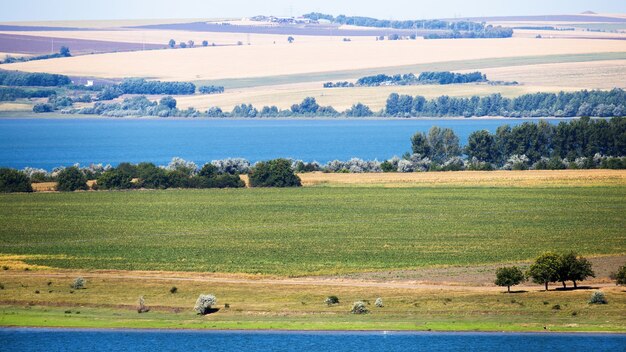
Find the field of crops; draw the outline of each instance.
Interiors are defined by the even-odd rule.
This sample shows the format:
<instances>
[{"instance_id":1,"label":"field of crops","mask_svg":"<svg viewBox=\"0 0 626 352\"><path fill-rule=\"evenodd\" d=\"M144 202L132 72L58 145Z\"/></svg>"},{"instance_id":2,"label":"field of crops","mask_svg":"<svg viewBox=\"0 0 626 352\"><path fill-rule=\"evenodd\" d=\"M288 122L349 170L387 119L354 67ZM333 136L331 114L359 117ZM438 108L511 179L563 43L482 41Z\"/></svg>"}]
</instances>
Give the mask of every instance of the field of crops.
<instances>
[{"instance_id":1,"label":"field of crops","mask_svg":"<svg viewBox=\"0 0 626 352\"><path fill-rule=\"evenodd\" d=\"M417 188L344 188L322 187L289 189L190 190L76 193L72 194L17 194L0 196L0 254L23 254L27 264L65 268L92 269L168 270L253 273L287 275L330 274L433 266L507 262L527 260L546 250L575 250L584 255L626 253L626 218L626 187L616 186L542 188L538 187L496 188L453 187Z\"/></svg>"}]
</instances>

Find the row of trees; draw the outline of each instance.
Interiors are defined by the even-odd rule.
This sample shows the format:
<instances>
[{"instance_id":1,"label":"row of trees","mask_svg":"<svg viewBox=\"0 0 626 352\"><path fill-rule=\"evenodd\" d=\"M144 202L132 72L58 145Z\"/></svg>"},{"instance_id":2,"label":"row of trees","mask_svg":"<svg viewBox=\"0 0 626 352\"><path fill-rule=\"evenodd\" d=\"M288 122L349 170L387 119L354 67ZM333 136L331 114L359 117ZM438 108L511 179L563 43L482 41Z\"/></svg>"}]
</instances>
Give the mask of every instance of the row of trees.
<instances>
[{"instance_id":1,"label":"row of trees","mask_svg":"<svg viewBox=\"0 0 626 352\"><path fill-rule=\"evenodd\" d=\"M48 89L27 89L12 87L0 87L0 101L13 101L17 99L24 98L41 98L50 97L56 94L56 91Z\"/></svg>"},{"instance_id":2,"label":"row of trees","mask_svg":"<svg viewBox=\"0 0 626 352\"><path fill-rule=\"evenodd\" d=\"M324 83L324 88L355 87L398 86L424 84L439 84L443 85L452 84L458 84L478 82L486 82L488 77L480 72L475 72L463 74L446 71L442 72L422 72L418 77L411 73L407 74L397 74L392 76L384 74L362 77L357 80L355 84L347 82L330 82Z\"/></svg>"},{"instance_id":3,"label":"row of trees","mask_svg":"<svg viewBox=\"0 0 626 352\"><path fill-rule=\"evenodd\" d=\"M453 21L431 20L405 20L401 21L391 20L382 20L369 17L340 15L336 17L332 15L314 12L303 15L303 17L316 21L321 19L330 21L337 24L370 27L404 29L417 29L440 30L473 31L479 31L484 29L485 25L482 23L467 21Z\"/></svg>"},{"instance_id":4,"label":"row of trees","mask_svg":"<svg viewBox=\"0 0 626 352\"><path fill-rule=\"evenodd\" d=\"M292 168L292 161L285 159L278 159L256 163L252 168L247 160L235 159L219 160L204 164L200 169L195 163L178 158L174 158L167 166L159 167L152 163L142 163L136 164L122 163L115 167L98 165L82 168L77 165L65 168L59 168L50 173L43 170L32 169L28 168L22 171L6 168L0 168L0 192L6 193L19 192L33 192L31 182L57 182L57 190L64 192L89 189L88 180L95 180L91 188L111 190L146 189L189 188L237 188L246 186L239 174L248 173L251 187L301 187L301 181Z\"/></svg>"},{"instance_id":5,"label":"row of trees","mask_svg":"<svg viewBox=\"0 0 626 352\"><path fill-rule=\"evenodd\" d=\"M440 33L430 33L423 37L426 39L463 39L486 38L512 38L514 31L512 28L497 26L488 25L483 28L478 30L464 31L454 30L450 32Z\"/></svg>"},{"instance_id":6,"label":"row of trees","mask_svg":"<svg viewBox=\"0 0 626 352\"><path fill-rule=\"evenodd\" d=\"M133 78L131 79L126 79L116 86L125 94L138 94L161 95L190 95L195 93L196 87L193 83L187 82L174 82L148 81L144 79L137 79Z\"/></svg>"},{"instance_id":7,"label":"row of trees","mask_svg":"<svg viewBox=\"0 0 626 352\"><path fill-rule=\"evenodd\" d=\"M15 71L0 70L0 86L26 86L57 87L66 86L71 84L71 80L68 76L55 74L43 73L34 73Z\"/></svg>"},{"instance_id":8,"label":"row of trees","mask_svg":"<svg viewBox=\"0 0 626 352\"><path fill-rule=\"evenodd\" d=\"M196 43L192 40L188 40L187 42L181 41L178 45L179 48L194 48ZM170 39L168 43L168 47L174 49L177 45L176 40L172 39ZM201 44L204 48L209 46L209 42L207 40L203 40ZM215 46L215 43L211 43L211 46Z\"/></svg>"},{"instance_id":9,"label":"row of trees","mask_svg":"<svg viewBox=\"0 0 626 352\"><path fill-rule=\"evenodd\" d=\"M44 55L34 56L29 56L15 57L7 55L4 61L0 62L0 64L5 64L21 62L43 60L57 58L70 57L72 56L69 47L62 46L58 53Z\"/></svg>"},{"instance_id":10,"label":"row of trees","mask_svg":"<svg viewBox=\"0 0 626 352\"><path fill-rule=\"evenodd\" d=\"M443 85L452 84L460 84L478 82L486 82L487 80L486 75L480 72L462 73L455 73L447 71L441 72L422 72L419 76L417 81L422 82L434 83Z\"/></svg>"},{"instance_id":11,"label":"row of trees","mask_svg":"<svg viewBox=\"0 0 626 352\"><path fill-rule=\"evenodd\" d=\"M510 287L517 285L529 279L538 284L544 285L547 292L549 283L561 282L563 288L567 288L566 281L572 281L574 288L577 288L577 283L585 280L590 277L595 277L591 262L585 258L578 256L575 252L571 252L564 254L558 254L551 252L547 252L538 257L525 273L517 266L500 268L496 272L496 277L495 284L499 286L507 287L507 291L510 292Z\"/></svg>"},{"instance_id":12,"label":"row of trees","mask_svg":"<svg viewBox=\"0 0 626 352\"><path fill-rule=\"evenodd\" d=\"M534 117L545 117L549 116L562 117L591 116L603 117L626 116L626 92L621 89L614 89L610 91L586 90L576 92L542 93L526 94L512 99L503 97L499 93L483 97L459 98L444 96L429 100L421 96L400 95L394 92L388 97L383 115L387 116L404 117L427 116L431 117L460 116L468 117L477 116Z\"/></svg>"}]
</instances>

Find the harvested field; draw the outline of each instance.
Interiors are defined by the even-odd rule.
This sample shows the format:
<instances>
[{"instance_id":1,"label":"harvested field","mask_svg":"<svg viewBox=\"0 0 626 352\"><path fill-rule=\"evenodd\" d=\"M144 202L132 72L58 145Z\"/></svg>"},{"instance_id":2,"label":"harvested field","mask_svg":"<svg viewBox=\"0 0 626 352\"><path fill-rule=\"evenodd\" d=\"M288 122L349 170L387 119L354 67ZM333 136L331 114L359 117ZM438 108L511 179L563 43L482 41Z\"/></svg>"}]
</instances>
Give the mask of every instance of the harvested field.
<instances>
[{"instance_id":1,"label":"harvested field","mask_svg":"<svg viewBox=\"0 0 626 352\"><path fill-rule=\"evenodd\" d=\"M71 39L60 37L47 37L13 34L6 34L0 33L0 48L4 51L27 54L39 55L44 54L49 54L53 52L58 52L61 46L65 46L71 49L72 54L84 54L141 50L144 48L148 50L157 49L162 49L166 45L145 44L145 48L142 43L131 43L113 42L93 40ZM41 71L47 72L46 68Z\"/></svg>"},{"instance_id":2,"label":"harvested field","mask_svg":"<svg viewBox=\"0 0 626 352\"><path fill-rule=\"evenodd\" d=\"M626 18L622 18L618 16L608 15L585 15L581 14L579 15L554 15L532 16L504 16L482 17L477 17L467 18L466 20L492 23L495 22L548 22L552 23L557 22L600 22L617 23L626 22Z\"/></svg>"},{"instance_id":3,"label":"harvested field","mask_svg":"<svg viewBox=\"0 0 626 352\"><path fill-rule=\"evenodd\" d=\"M439 186L473 186L496 187L577 187L595 185L607 185L622 186L626 185L626 171L622 170L562 170L558 171L546 170L532 170L530 171L497 171L487 172L473 171L449 172L399 173L366 173L358 174L324 173L319 172L299 174L304 186L375 186L394 187Z\"/></svg>"},{"instance_id":4,"label":"harvested field","mask_svg":"<svg viewBox=\"0 0 626 352\"><path fill-rule=\"evenodd\" d=\"M243 103L250 103L259 108L266 105L274 105L282 109L286 109L308 97L314 97L319 104L332 106L339 110L344 110L359 102L367 105L374 111L379 110L384 107L389 94L394 93L425 96L429 99L443 95L458 97L482 96L499 93L507 97L514 97L524 94L540 91L560 91L561 87L545 87L539 88L527 86L494 86L482 84L438 85L365 87L321 89L323 82L310 83L242 89L231 89L222 94L208 96L204 95L185 96L177 97L178 106L183 108L194 107L198 109L205 110L213 106L218 106L225 110L230 111L236 105Z\"/></svg>"},{"instance_id":5,"label":"harvested field","mask_svg":"<svg viewBox=\"0 0 626 352\"><path fill-rule=\"evenodd\" d=\"M21 112L32 111L33 106L34 105L30 103L14 102L0 102L0 111L6 111Z\"/></svg>"},{"instance_id":6,"label":"harvested field","mask_svg":"<svg viewBox=\"0 0 626 352\"><path fill-rule=\"evenodd\" d=\"M626 52L626 41L578 40L557 39L544 41L534 39L515 38L509 39L430 40L369 42L363 41L343 43L305 43L289 45L267 45L203 48L192 50L168 50L95 55L7 65L7 69L30 71L42 71L72 75L118 78L123 77L146 77L164 80L189 80L194 81L275 76L347 70L370 69L448 61L452 58L459 61L498 58L514 59L521 56L540 55L544 56L555 55L618 53Z\"/></svg>"},{"instance_id":7,"label":"harvested field","mask_svg":"<svg viewBox=\"0 0 626 352\"><path fill-rule=\"evenodd\" d=\"M7 22L0 23L0 26L12 26L18 29L15 30L26 30L40 28L45 28L53 30L60 30L69 29L73 30L80 29L105 29L138 26L161 24L186 23L202 21L217 20L215 19L204 19L201 18L197 19L140 19L118 20L79 20L57 21L29 21Z\"/></svg>"}]
</instances>

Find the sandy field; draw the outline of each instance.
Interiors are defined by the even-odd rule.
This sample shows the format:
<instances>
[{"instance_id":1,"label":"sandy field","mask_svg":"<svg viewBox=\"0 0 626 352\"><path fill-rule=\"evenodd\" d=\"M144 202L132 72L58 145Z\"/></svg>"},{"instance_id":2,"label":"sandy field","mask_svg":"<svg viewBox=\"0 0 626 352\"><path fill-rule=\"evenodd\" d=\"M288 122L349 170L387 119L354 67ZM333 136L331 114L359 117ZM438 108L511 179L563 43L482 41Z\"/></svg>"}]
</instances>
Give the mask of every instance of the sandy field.
<instances>
[{"instance_id":1,"label":"sandy field","mask_svg":"<svg viewBox=\"0 0 626 352\"><path fill-rule=\"evenodd\" d=\"M403 41L365 41L333 43L329 42L242 46L209 48L198 48L191 50L164 50L145 52L115 53L39 61L6 65L5 68L33 72L41 71L79 76L87 76L117 78L130 77L144 77L165 80L178 80L193 81L232 78L245 78L383 67L458 60L471 60L489 58L501 58L566 54L619 52L626 52L626 41L562 39L544 40L521 38L507 39L429 40Z\"/></svg>"}]
</instances>

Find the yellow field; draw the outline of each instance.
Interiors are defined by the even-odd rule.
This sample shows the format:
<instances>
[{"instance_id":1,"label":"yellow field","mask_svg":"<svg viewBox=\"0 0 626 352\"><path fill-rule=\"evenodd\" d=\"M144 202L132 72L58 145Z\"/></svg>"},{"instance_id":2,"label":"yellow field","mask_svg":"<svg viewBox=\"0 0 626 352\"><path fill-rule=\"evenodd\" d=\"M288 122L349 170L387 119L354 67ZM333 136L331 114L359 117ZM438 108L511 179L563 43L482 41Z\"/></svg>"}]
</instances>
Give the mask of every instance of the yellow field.
<instances>
[{"instance_id":1,"label":"yellow field","mask_svg":"<svg viewBox=\"0 0 626 352\"><path fill-rule=\"evenodd\" d=\"M23 111L32 111L33 104L25 103L3 102L1 103L0 104L0 111L12 111L16 112Z\"/></svg>"},{"instance_id":2,"label":"yellow field","mask_svg":"<svg viewBox=\"0 0 626 352\"><path fill-rule=\"evenodd\" d=\"M198 18L196 19L146 19L112 20L90 20L46 21L29 21L7 22L1 22L0 25L31 26L58 27L87 28L91 29L96 28L114 28L132 26L140 26L149 25L168 24L187 23L205 21L216 21L217 19Z\"/></svg>"},{"instance_id":3,"label":"yellow field","mask_svg":"<svg viewBox=\"0 0 626 352\"><path fill-rule=\"evenodd\" d=\"M359 102L367 105L374 111L379 110L384 107L389 94L394 93L424 96L428 98L433 98L445 95L458 97L483 96L500 92L505 97L515 97L527 93L542 91L558 91L564 89L560 87L544 87L540 88L528 86L493 86L482 84L436 85L363 87L322 89L323 82L308 83L238 89L229 89L224 94L212 95L200 95L177 97L178 106L182 108L194 107L200 110L205 110L216 105L226 111L230 111L236 105L243 103L249 103L259 108L265 105L274 105L282 109L286 109L308 97L314 97L320 105L332 106L336 109L342 111Z\"/></svg>"},{"instance_id":4,"label":"yellow field","mask_svg":"<svg viewBox=\"0 0 626 352\"><path fill-rule=\"evenodd\" d=\"M348 185L361 186L406 187L425 186L504 186L508 187L525 186L543 186L547 187L605 185L626 185L626 170L533 170L531 171L491 171L487 172L475 171L444 172L406 173L367 173L359 174L325 173L320 172L299 174L304 186L344 186Z\"/></svg>"},{"instance_id":5,"label":"yellow field","mask_svg":"<svg viewBox=\"0 0 626 352\"><path fill-rule=\"evenodd\" d=\"M209 48L199 48L191 50L167 50L103 54L11 64L4 68L34 72L41 71L71 75L118 78L129 77L147 77L156 79L194 81L233 78L243 78L386 67L446 61L473 60L489 58L508 58L526 56L591 53L626 52L626 41L608 40L569 40L565 39L541 40L522 38L507 39L429 40L403 41L386 41L326 42L242 46Z\"/></svg>"},{"instance_id":6,"label":"yellow field","mask_svg":"<svg viewBox=\"0 0 626 352\"><path fill-rule=\"evenodd\" d=\"M0 53L0 60L3 60L6 56L19 57L28 57L32 55L27 54L18 53L0 52Z\"/></svg>"}]
</instances>

